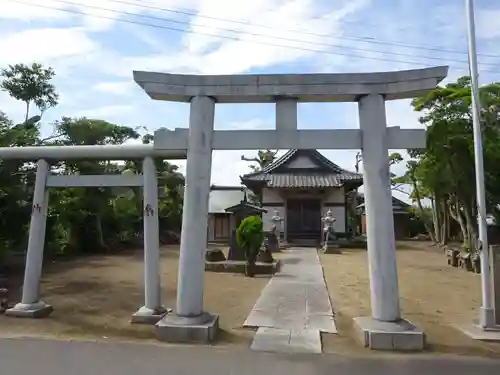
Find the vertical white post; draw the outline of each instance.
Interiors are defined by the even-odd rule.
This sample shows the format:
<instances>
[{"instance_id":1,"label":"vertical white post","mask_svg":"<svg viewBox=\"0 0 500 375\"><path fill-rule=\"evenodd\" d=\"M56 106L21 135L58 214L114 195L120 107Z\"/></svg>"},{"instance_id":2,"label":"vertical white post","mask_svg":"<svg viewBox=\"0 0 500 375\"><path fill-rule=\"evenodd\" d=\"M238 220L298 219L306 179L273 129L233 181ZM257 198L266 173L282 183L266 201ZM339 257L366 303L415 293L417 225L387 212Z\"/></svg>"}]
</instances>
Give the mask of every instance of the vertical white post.
<instances>
[{"instance_id":1,"label":"vertical white post","mask_svg":"<svg viewBox=\"0 0 500 375\"><path fill-rule=\"evenodd\" d=\"M196 317L203 314L204 275L207 228L208 203L210 188L212 157L212 138L214 123L215 102L213 98L202 96L197 96L192 98L190 106L190 115L184 199L182 225L176 310L176 315L183 317Z\"/></svg>"},{"instance_id":2,"label":"vertical white post","mask_svg":"<svg viewBox=\"0 0 500 375\"><path fill-rule=\"evenodd\" d=\"M386 123L385 102L381 95L372 94L362 97L359 101L359 118L362 136L363 170L366 217L366 224L371 297L372 319L389 322L398 321L400 317L398 283L392 204L392 198L390 188L390 175L388 159L388 140Z\"/></svg>"},{"instance_id":3,"label":"vertical white post","mask_svg":"<svg viewBox=\"0 0 500 375\"><path fill-rule=\"evenodd\" d=\"M151 310L156 310L161 307L160 284L160 261L159 238L158 203L158 190L157 171L155 163L152 157L148 157L143 160L143 172L144 186L143 190L144 198L144 239L145 285L145 307Z\"/></svg>"},{"instance_id":4,"label":"vertical white post","mask_svg":"<svg viewBox=\"0 0 500 375\"><path fill-rule=\"evenodd\" d=\"M295 130L298 128L297 121L298 123L297 114L297 109L298 103L296 99L292 98L281 98L276 101L276 131L285 130Z\"/></svg>"},{"instance_id":5,"label":"vertical white post","mask_svg":"<svg viewBox=\"0 0 500 375\"><path fill-rule=\"evenodd\" d=\"M143 175L143 190L144 258L144 275L145 305L134 314L132 318L132 323L156 323L166 311L161 302L160 269L159 221L158 220L158 190L157 169L154 161L152 157L145 157L142 165Z\"/></svg>"},{"instance_id":6,"label":"vertical white post","mask_svg":"<svg viewBox=\"0 0 500 375\"><path fill-rule=\"evenodd\" d=\"M491 301L491 275L487 232L485 188L484 180L483 151L480 118L480 110L481 106L479 94L478 75L474 16L474 6L472 0L466 0L466 9L468 33L469 63L472 90L472 109L474 141L475 171L478 218L479 239L482 250L480 255L481 267L482 303L480 321L481 326L487 328L495 325L495 319Z\"/></svg>"},{"instance_id":7,"label":"vertical white post","mask_svg":"<svg viewBox=\"0 0 500 375\"><path fill-rule=\"evenodd\" d=\"M42 269L47 215L48 209L48 192L46 189L46 183L49 171L49 165L45 160L40 159L37 164L36 178L33 197L33 201L26 258L26 262L21 302L11 309L6 311L6 314L11 316L32 317L39 317L46 316L52 312L52 307L39 300L39 292Z\"/></svg>"}]
</instances>

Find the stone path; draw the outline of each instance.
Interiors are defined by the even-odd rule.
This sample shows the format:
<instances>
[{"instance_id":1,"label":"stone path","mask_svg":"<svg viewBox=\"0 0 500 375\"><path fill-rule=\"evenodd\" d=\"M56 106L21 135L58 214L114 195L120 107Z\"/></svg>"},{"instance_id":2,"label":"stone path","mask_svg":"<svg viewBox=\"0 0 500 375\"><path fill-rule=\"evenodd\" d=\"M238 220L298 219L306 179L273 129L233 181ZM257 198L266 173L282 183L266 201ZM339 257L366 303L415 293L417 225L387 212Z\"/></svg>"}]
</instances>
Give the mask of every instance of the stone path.
<instances>
[{"instance_id":1,"label":"stone path","mask_svg":"<svg viewBox=\"0 0 500 375\"><path fill-rule=\"evenodd\" d=\"M322 353L320 332L337 333L328 292L324 279L322 266L316 250L312 248L293 248L283 253L281 271L272 278L263 290L255 305L244 323L248 327L259 327L251 347L254 350L293 353Z\"/></svg>"}]
</instances>

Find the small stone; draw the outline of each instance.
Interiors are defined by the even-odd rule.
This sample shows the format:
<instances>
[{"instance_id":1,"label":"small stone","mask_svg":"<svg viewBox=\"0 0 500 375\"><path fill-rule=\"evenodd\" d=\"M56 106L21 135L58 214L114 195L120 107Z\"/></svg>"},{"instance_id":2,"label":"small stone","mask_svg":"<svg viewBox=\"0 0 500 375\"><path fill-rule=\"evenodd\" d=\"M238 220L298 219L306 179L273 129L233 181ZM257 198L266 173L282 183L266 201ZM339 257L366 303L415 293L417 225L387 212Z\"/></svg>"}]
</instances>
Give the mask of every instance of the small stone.
<instances>
[{"instance_id":1,"label":"small stone","mask_svg":"<svg viewBox=\"0 0 500 375\"><path fill-rule=\"evenodd\" d=\"M274 261L274 259L270 251L268 250L260 250L256 260L257 262L268 263L273 263Z\"/></svg>"},{"instance_id":2,"label":"small stone","mask_svg":"<svg viewBox=\"0 0 500 375\"><path fill-rule=\"evenodd\" d=\"M217 249L208 249L206 252L205 256L205 260L208 262L222 262L226 261L226 257L221 249L215 248Z\"/></svg>"}]
</instances>

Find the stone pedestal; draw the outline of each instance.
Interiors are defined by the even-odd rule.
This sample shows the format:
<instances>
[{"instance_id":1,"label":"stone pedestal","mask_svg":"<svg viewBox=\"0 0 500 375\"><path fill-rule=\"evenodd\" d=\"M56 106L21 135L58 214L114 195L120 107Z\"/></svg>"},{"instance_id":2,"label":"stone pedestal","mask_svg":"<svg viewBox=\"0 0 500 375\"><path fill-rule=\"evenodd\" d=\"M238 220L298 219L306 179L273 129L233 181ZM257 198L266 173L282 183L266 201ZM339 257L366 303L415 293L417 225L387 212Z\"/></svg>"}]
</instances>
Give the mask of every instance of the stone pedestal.
<instances>
[{"instance_id":1,"label":"stone pedestal","mask_svg":"<svg viewBox=\"0 0 500 375\"><path fill-rule=\"evenodd\" d=\"M322 248L323 252L326 254L341 254L341 252L340 248L338 244L330 243L325 243Z\"/></svg>"},{"instance_id":2,"label":"stone pedestal","mask_svg":"<svg viewBox=\"0 0 500 375\"><path fill-rule=\"evenodd\" d=\"M376 320L369 317L358 317L354 319L354 326L357 337L365 347L376 350L391 350L414 351L420 351L424 349L425 343L425 334L417 327L410 322L402 319L395 322L385 322Z\"/></svg>"},{"instance_id":3,"label":"stone pedestal","mask_svg":"<svg viewBox=\"0 0 500 375\"><path fill-rule=\"evenodd\" d=\"M202 313L201 315L194 317L185 317L179 316L174 313L167 313L155 326L156 335L158 340L166 342L181 343L210 343L215 340L219 327L219 316L206 313Z\"/></svg>"},{"instance_id":4,"label":"stone pedestal","mask_svg":"<svg viewBox=\"0 0 500 375\"><path fill-rule=\"evenodd\" d=\"M280 252L280 245L279 238L272 232L267 232L265 234L267 241L266 248L267 246L268 251L273 252Z\"/></svg>"},{"instance_id":5,"label":"stone pedestal","mask_svg":"<svg viewBox=\"0 0 500 375\"><path fill-rule=\"evenodd\" d=\"M465 334L475 340L500 342L500 246L494 245L490 247L491 272L492 291L492 308L490 309L480 308L480 314L479 321L473 324L456 327Z\"/></svg>"},{"instance_id":6,"label":"stone pedestal","mask_svg":"<svg viewBox=\"0 0 500 375\"><path fill-rule=\"evenodd\" d=\"M147 308L143 306L137 312L133 314L131 319L131 323L136 324L144 324L153 325L163 318L166 313L172 311L172 309L159 308L155 310Z\"/></svg>"},{"instance_id":7,"label":"stone pedestal","mask_svg":"<svg viewBox=\"0 0 500 375\"><path fill-rule=\"evenodd\" d=\"M231 232L230 242L230 246L228 254L227 260L234 261L244 261L247 259L246 258L244 250L238 247L236 237L236 229Z\"/></svg>"},{"instance_id":8,"label":"stone pedestal","mask_svg":"<svg viewBox=\"0 0 500 375\"><path fill-rule=\"evenodd\" d=\"M5 311L5 315L14 317L37 318L43 318L49 316L53 311L53 306L49 305L42 301L37 301L39 302L29 304L21 303L16 304L14 307Z\"/></svg>"}]
</instances>

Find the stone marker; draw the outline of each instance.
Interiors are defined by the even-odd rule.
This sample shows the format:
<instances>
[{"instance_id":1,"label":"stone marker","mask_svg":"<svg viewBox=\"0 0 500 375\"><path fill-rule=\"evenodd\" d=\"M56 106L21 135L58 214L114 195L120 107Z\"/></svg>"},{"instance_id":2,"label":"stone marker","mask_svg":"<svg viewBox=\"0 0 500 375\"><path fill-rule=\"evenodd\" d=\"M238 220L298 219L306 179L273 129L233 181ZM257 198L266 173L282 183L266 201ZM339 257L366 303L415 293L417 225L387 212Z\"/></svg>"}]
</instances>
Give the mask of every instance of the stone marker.
<instances>
[{"instance_id":1,"label":"stone marker","mask_svg":"<svg viewBox=\"0 0 500 375\"><path fill-rule=\"evenodd\" d=\"M238 247L236 237L236 230L233 230L231 234L230 242L230 246L228 254L227 260L234 261L245 261L246 259L245 253L244 250Z\"/></svg>"},{"instance_id":2,"label":"stone marker","mask_svg":"<svg viewBox=\"0 0 500 375\"><path fill-rule=\"evenodd\" d=\"M276 231L275 233L276 228L272 228L274 229L265 233L265 237L266 241L265 245L267 250L271 252L279 252L280 250L280 246L279 239L276 235Z\"/></svg>"}]
</instances>

